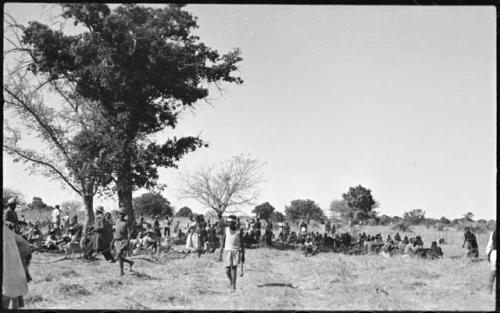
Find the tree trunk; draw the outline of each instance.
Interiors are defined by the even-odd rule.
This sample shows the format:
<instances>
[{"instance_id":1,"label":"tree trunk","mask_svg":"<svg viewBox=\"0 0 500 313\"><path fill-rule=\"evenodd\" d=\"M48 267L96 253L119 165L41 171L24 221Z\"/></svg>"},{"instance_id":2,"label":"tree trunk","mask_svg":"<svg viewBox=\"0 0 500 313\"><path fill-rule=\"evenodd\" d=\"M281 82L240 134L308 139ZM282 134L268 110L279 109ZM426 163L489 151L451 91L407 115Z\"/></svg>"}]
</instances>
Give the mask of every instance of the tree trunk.
<instances>
[{"instance_id":1,"label":"tree trunk","mask_svg":"<svg viewBox=\"0 0 500 313\"><path fill-rule=\"evenodd\" d=\"M83 197L83 201L86 214L86 219L85 221L83 234L86 234L88 228L93 225L94 221L93 201L93 195L84 195Z\"/></svg>"},{"instance_id":2,"label":"tree trunk","mask_svg":"<svg viewBox=\"0 0 500 313\"><path fill-rule=\"evenodd\" d=\"M132 201L132 189L133 191L132 181L130 178L130 171L131 173L130 163L125 162L121 172L118 177L117 184L118 190L119 206L124 208L127 213L128 222L129 226L134 222L135 218Z\"/></svg>"},{"instance_id":3,"label":"tree trunk","mask_svg":"<svg viewBox=\"0 0 500 313\"><path fill-rule=\"evenodd\" d=\"M120 190L118 190L119 206L124 208L126 211L129 224L131 224L135 220L135 216L132 203L132 188L131 186L127 188L125 187L120 188Z\"/></svg>"}]
</instances>

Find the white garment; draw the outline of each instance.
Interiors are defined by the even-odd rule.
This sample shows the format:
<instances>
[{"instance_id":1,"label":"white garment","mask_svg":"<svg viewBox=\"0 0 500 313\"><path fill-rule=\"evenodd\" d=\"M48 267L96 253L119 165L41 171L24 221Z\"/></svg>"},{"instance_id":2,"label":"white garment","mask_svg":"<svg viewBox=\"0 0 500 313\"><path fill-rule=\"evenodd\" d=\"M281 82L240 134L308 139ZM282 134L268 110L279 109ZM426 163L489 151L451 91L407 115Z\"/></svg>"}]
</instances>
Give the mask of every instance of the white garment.
<instances>
[{"instance_id":1,"label":"white garment","mask_svg":"<svg viewBox=\"0 0 500 313\"><path fill-rule=\"evenodd\" d=\"M225 241L224 250L240 250L241 248L240 235L240 230L238 229L233 231L228 227L226 227L225 235Z\"/></svg>"},{"instance_id":2,"label":"white garment","mask_svg":"<svg viewBox=\"0 0 500 313\"><path fill-rule=\"evenodd\" d=\"M194 246L192 238L193 233L187 233L185 249L186 251L190 251L194 250Z\"/></svg>"},{"instance_id":3,"label":"white garment","mask_svg":"<svg viewBox=\"0 0 500 313\"><path fill-rule=\"evenodd\" d=\"M16 245L15 233L7 227L3 227L3 262L2 295L12 298L26 295L28 292L28 285L26 276L17 244Z\"/></svg>"},{"instance_id":4,"label":"white garment","mask_svg":"<svg viewBox=\"0 0 500 313\"><path fill-rule=\"evenodd\" d=\"M496 271L496 249L493 249L493 236L494 232L492 232L489 238L488 243L486 249L486 255L490 254L490 258L489 260L491 263L491 271ZM491 255L490 253L491 250Z\"/></svg>"},{"instance_id":5,"label":"white garment","mask_svg":"<svg viewBox=\"0 0 500 313\"><path fill-rule=\"evenodd\" d=\"M59 221L60 211L59 209L55 208L52 212L52 221L53 223L57 223Z\"/></svg>"}]
</instances>

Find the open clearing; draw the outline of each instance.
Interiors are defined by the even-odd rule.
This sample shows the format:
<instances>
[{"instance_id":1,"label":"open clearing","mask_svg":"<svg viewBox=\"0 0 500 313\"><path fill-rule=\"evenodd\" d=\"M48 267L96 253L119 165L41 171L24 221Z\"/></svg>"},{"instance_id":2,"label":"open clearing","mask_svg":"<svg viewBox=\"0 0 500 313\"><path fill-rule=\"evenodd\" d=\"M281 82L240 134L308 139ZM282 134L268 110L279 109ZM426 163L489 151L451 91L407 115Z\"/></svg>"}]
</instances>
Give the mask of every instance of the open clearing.
<instances>
[{"instance_id":1,"label":"open clearing","mask_svg":"<svg viewBox=\"0 0 500 313\"><path fill-rule=\"evenodd\" d=\"M472 261L464 258L461 247L463 235L455 231L436 232L423 229L414 232L422 234L426 246L430 246L430 239L444 238L450 243L443 246L445 259L432 261L398 256L387 258L377 255L347 255L332 253L321 253L315 256L305 258L300 251L269 248L248 249L243 278L238 276L236 292L232 292L217 253L200 256L190 255L184 258L174 257L163 264L154 263L140 256L131 257L136 263L133 271L120 278L118 265L105 262L101 255L97 261L91 262L79 259L48 263L61 257L61 254L35 253L30 269L33 279L26 300L26 308L43 309L148 309L305 310L469 310L490 311L495 309L495 295L487 293L487 283L490 267L483 250L487 240L487 235L478 235L480 250L480 260ZM369 233L381 232L395 234L388 228L365 227L362 231Z\"/></svg>"}]
</instances>

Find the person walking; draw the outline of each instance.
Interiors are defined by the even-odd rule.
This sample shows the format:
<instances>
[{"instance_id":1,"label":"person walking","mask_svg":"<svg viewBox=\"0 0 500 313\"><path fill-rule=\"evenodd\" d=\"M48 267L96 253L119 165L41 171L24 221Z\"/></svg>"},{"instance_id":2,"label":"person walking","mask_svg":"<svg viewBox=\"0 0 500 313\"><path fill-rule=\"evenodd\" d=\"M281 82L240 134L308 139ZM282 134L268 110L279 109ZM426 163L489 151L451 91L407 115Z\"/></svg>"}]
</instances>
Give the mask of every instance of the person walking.
<instances>
[{"instance_id":1,"label":"person walking","mask_svg":"<svg viewBox=\"0 0 500 313\"><path fill-rule=\"evenodd\" d=\"M490 270L491 269L489 280L489 293L493 292L492 291L496 276L496 228L491 234L488 241L486 249L486 253L488 257L488 260L491 264Z\"/></svg>"},{"instance_id":2,"label":"person walking","mask_svg":"<svg viewBox=\"0 0 500 313\"><path fill-rule=\"evenodd\" d=\"M120 218L116 221L114 233L113 237L115 257L119 260L120 271L120 275L123 276L124 274L124 263L129 263L129 270L132 271L132 267L134 262L125 258L127 252L130 239L130 233L127 221L125 220L126 212L125 208L119 208L118 213L120 214Z\"/></svg>"},{"instance_id":3,"label":"person walking","mask_svg":"<svg viewBox=\"0 0 500 313\"><path fill-rule=\"evenodd\" d=\"M230 215L227 219L228 226L225 227L223 240L224 248L224 263L226 270L226 275L230 282L230 287L234 290L236 289L236 285L237 269L238 264L245 262L245 251L243 242L243 237L242 232L238 229L236 216Z\"/></svg>"}]
</instances>

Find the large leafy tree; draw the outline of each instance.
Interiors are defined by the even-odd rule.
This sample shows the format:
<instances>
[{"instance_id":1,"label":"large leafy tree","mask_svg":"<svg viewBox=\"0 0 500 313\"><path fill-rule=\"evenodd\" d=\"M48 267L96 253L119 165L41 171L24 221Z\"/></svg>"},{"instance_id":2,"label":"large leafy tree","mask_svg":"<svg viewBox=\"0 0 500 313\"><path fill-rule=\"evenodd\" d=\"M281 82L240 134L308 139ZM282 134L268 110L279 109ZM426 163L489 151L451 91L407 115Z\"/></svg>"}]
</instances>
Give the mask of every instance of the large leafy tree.
<instances>
[{"instance_id":1,"label":"large leafy tree","mask_svg":"<svg viewBox=\"0 0 500 313\"><path fill-rule=\"evenodd\" d=\"M189 217L193 215L193 213L191 209L189 207L185 206L180 209L179 209L175 215L177 217Z\"/></svg>"},{"instance_id":2,"label":"large leafy tree","mask_svg":"<svg viewBox=\"0 0 500 313\"><path fill-rule=\"evenodd\" d=\"M354 216L354 212L349 206L346 200L333 200L331 204L330 205L330 210L332 215L332 219L337 222L343 222L347 223L352 220L353 220Z\"/></svg>"},{"instance_id":3,"label":"large leafy tree","mask_svg":"<svg viewBox=\"0 0 500 313\"><path fill-rule=\"evenodd\" d=\"M349 188L348 192L343 194L342 197L347 204L351 211L349 214L351 217L349 223L359 222L375 218L377 213L373 210L379 206L379 205L374 199L371 193L371 190L364 187L360 185Z\"/></svg>"},{"instance_id":4,"label":"large leafy tree","mask_svg":"<svg viewBox=\"0 0 500 313\"><path fill-rule=\"evenodd\" d=\"M288 219L293 220L304 220L308 222L312 220L322 222L327 219L323 211L313 200L308 199L306 200L298 199L290 202L290 205L285 207L285 214Z\"/></svg>"},{"instance_id":5,"label":"large leafy tree","mask_svg":"<svg viewBox=\"0 0 500 313\"><path fill-rule=\"evenodd\" d=\"M260 219L262 219L266 220L272 217L275 210L275 208L268 202L266 202L256 206L253 210L252 213L256 214Z\"/></svg>"},{"instance_id":6,"label":"large leafy tree","mask_svg":"<svg viewBox=\"0 0 500 313\"><path fill-rule=\"evenodd\" d=\"M168 127L174 128L177 124L179 115L184 108L193 106L197 101L207 98L210 84L215 84L218 88L220 82L241 83L241 79L231 74L237 69L236 64L241 60L238 49L223 55L208 47L191 33L197 26L196 19L180 5L171 5L157 9L130 4L118 6L112 12L106 4L92 3L62 4L63 17L85 27L86 31L76 35L68 35L38 22L30 22L24 33L23 40L29 47L32 63L29 68L34 74L43 73L55 80L65 80L75 85L76 92L81 96L100 105L107 125L107 133L113 139L108 143L113 148L108 150L112 163L111 170L120 205L126 208L130 223L134 218L131 194L136 187L157 188L158 166L174 167L183 155L204 145L203 141L197 137L171 138L162 143L151 142L147 137Z\"/></svg>"},{"instance_id":7,"label":"large leafy tree","mask_svg":"<svg viewBox=\"0 0 500 313\"><path fill-rule=\"evenodd\" d=\"M133 199L133 203L135 211L139 214L147 216L159 216L164 217L165 215L172 216L174 212L173 208L168 200L159 193L153 193L149 192Z\"/></svg>"}]
</instances>

